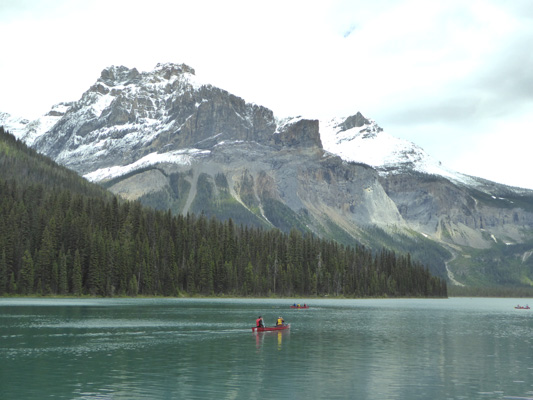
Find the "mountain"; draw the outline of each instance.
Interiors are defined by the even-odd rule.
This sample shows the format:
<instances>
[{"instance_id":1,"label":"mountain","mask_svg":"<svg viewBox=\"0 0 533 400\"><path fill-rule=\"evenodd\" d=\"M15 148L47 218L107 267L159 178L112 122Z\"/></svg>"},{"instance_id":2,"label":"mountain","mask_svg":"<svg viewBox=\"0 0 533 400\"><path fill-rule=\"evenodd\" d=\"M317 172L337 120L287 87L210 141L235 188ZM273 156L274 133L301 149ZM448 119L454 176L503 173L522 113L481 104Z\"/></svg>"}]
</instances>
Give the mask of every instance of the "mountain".
<instances>
[{"instance_id":1,"label":"mountain","mask_svg":"<svg viewBox=\"0 0 533 400\"><path fill-rule=\"evenodd\" d=\"M449 170L414 144L395 138L358 112L351 116L324 121L299 118L277 119L269 109L246 101L221 89L199 82L192 67L182 64L159 64L153 71L142 72L124 67L110 67L103 70L98 80L75 102L58 104L43 118L30 122L0 114L0 122L33 148L127 199L135 199L159 209L171 209L174 214L202 213L252 226L275 227L287 232L294 228L347 244L359 243L377 249L383 247L410 252L413 257L429 265L432 271L458 285L475 286L531 286L533 282L533 260L529 257L533 249L533 191L505 186Z\"/></svg>"},{"instance_id":2,"label":"mountain","mask_svg":"<svg viewBox=\"0 0 533 400\"><path fill-rule=\"evenodd\" d=\"M97 184L88 182L73 171L61 166L30 148L0 127L0 295L76 295L111 296L120 295L176 296L191 295L272 296L415 297L447 297L447 286L444 280L430 275L425 267L406 256L385 250L375 254L362 247L346 247L293 230L289 234L276 230L251 229L247 226L236 227L230 219L223 222L204 216L172 216L170 212L154 210L139 203L120 200Z\"/></svg>"}]
</instances>

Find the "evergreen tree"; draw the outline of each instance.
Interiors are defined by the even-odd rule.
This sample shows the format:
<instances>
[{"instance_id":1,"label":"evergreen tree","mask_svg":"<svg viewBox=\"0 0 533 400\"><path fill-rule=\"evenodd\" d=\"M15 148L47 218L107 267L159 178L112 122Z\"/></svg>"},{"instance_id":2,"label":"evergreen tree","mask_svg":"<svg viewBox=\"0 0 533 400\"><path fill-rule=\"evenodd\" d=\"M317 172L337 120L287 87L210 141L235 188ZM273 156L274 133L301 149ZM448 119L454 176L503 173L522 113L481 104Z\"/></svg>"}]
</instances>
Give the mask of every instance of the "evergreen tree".
<instances>
[{"instance_id":1,"label":"evergreen tree","mask_svg":"<svg viewBox=\"0 0 533 400\"><path fill-rule=\"evenodd\" d=\"M82 262L80 252L76 249L73 263L72 286L72 293L77 296L79 296L83 293L82 288L83 288L82 281Z\"/></svg>"},{"instance_id":2,"label":"evergreen tree","mask_svg":"<svg viewBox=\"0 0 533 400\"><path fill-rule=\"evenodd\" d=\"M6 252L3 248L2 253L0 259L0 295L3 295L7 293L8 279L8 273L6 257Z\"/></svg>"},{"instance_id":3,"label":"evergreen tree","mask_svg":"<svg viewBox=\"0 0 533 400\"><path fill-rule=\"evenodd\" d=\"M137 295L139 291L138 283L137 279L135 275L132 275L129 282L128 291L128 295L131 296L137 296Z\"/></svg>"},{"instance_id":4,"label":"evergreen tree","mask_svg":"<svg viewBox=\"0 0 533 400\"><path fill-rule=\"evenodd\" d=\"M36 277L40 283L39 292L45 294L49 294L53 292L53 285L57 280L56 274L58 269L54 269L54 265L57 256L56 251L56 241L55 234L56 230L55 219L52 217L44 230L38 255L38 263L36 269Z\"/></svg>"},{"instance_id":5,"label":"evergreen tree","mask_svg":"<svg viewBox=\"0 0 533 400\"><path fill-rule=\"evenodd\" d=\"M22 260L22 264L21 275L20 279L19 290L21 294L32 294L34 287L34 267L33 260L28 249L24 253Z\"/></svg>"},{"instance_id":6,"label":"evergreen tree","mask_svg":"<svg viewBox=\"0 0 533 400\"><path fill-rule=\"evenodd\" d=\"M67 259L67 255L60 251L59 261L58 282L58 294L64 295L68 293L68 272Z\"/></svg>"}]
</instances>

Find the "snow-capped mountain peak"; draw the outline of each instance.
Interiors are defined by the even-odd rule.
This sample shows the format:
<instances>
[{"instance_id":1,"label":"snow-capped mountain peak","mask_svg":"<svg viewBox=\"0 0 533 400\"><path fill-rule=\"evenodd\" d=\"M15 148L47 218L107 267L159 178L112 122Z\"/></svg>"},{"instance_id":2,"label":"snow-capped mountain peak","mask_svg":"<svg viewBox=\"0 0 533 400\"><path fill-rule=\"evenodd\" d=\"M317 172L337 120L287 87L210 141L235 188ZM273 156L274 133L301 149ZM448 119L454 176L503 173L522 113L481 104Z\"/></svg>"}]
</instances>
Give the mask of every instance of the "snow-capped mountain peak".
<instances>
[{"instance_id":1,"label":"snow-capped mountain peak","mask_svg":"<svg viewBox=\"0 0 533 400\"><path fill-rule=\"evenodd\" d=\"M411 170L423 173L442 176L456 182L474 184L472 178L447 168L439 161L433 158L417 145L409 141L392 136L383 130L375 121L368 119L357 113L356 115L346 118L337 118L320 122L321 139L325 150L339 156L346 161L367 164L377 169L379 173L383 175Z\"/></svg>"}]
</instances>

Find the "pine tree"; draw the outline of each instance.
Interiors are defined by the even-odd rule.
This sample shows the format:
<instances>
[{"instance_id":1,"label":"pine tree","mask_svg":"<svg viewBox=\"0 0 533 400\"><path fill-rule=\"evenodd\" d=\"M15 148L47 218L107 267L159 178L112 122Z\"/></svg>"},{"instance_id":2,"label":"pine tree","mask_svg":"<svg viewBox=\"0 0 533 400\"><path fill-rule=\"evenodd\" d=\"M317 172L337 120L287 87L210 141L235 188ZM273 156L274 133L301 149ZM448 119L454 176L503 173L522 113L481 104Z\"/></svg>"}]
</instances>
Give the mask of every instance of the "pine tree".
<instances>
[{"instance_id":1,"label":"pine tree","mask_svg":"<svg viewBox=\"0 0 533 400\"><path fill-rule=\"evenodd\" d=\"M28 249L24 253L22 260L21 278L20 279L19 290L21 294L32 294L34 286L34 267L33 260Z\"/></svg>"},{"instance_id":2,"label":"pine tree","mask_svg":"<svg viewBox=\"0 0 533 400\"><path fill-rule=\"evenodd\" d=\"M63 295L68 293L68 274L67 259L67 255L62 252L61 250L60 255L59 261L58 282L58 293Z\"/></svg>"},{"instance_id":3,"label":"pine tree","mask_svg":"<svg viewBox=\"0 0 533 400\"><path fill-rule=\"evenodd\" d=\"M80 252L76 250L74 258L73 266L72 283L72 293L77 296L82 295L83 286L82 285L82 262Z\"/></svg>"},{"instance_id":4,"label":"pine tree","mask_svg":"<svg viewBox=\"0 0 533 400\"><path fill-rule=\"evenodd\" d=\"M36 277L39 281L41 286L38 290L44 294L50 294L53 290L53 284L57 281L56 270L54 269L54 265L57 255L55 250L56 246L55 234L56 228L55 220L53 217L46 226L42 238L38 256L38 264L36 268Z\"/></svg>"},{"instance_id":5,"label":"pine tree","mask_svg":"<svg viewBox=\"0 0 533 400\"><path fill-rule=\"evenodd\" d=\"M135 275L132 275L129 281L128 291L128 295L131 296L137 296L139 290L138 283L137 279Z\"/></svg>"},{"instance_id":6,"label":"pine tree","mask_svg":"<svg viewBox=\"0 0 533 400\"><path fill-rule=\"evenodd\" d=\"M4 250L3 248L2 253L0 259L0 295L3 295L7 293L8 279L8 273L5 248Z\"/></svg>"}]
</instances>

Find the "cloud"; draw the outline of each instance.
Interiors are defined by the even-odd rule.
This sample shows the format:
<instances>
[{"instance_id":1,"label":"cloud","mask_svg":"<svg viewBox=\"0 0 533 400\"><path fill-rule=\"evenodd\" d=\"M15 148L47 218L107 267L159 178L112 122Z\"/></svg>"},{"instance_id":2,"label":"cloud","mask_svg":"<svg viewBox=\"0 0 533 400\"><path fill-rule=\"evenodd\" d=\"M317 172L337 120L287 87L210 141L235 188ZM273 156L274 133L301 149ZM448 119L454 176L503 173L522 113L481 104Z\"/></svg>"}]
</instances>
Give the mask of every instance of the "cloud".
<instances>
[{"instance_id":1,"label":"cloud","mask_svg":"<svg viewBox=\"0 0 533 400\"><path fill-rule=\"evenodd\" d=\"M533 125L528 115L521 118L517 118L511 121L499 121L476 140L469 139L468 143L459 142L456 147L464 150L456 152L456 157L453 162L453 167L458 171L513 186L533 189L533 177L531 173L531 149L529 136L533 129Z\"/></svg>"},{"instance_id":2,"label":"cloud","mask_svg":"<svg viewBox=\"0 0 533 400\"><path fill-rule=\"evenodd\" d=\"M480 70L479 77L471 84L480 91L484 91L486 97L494 103L498 104L498 108L502 112L522 106L526 102L533 100L533 92L531 89L531 82L533 82L533 54L527 49L533 41L533 28L520 37L514 38L507 43L490 59L485 67Z\"/></svg>"}]
</instances>

